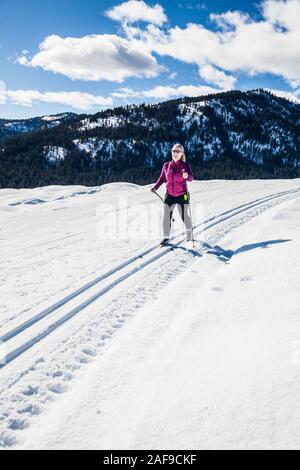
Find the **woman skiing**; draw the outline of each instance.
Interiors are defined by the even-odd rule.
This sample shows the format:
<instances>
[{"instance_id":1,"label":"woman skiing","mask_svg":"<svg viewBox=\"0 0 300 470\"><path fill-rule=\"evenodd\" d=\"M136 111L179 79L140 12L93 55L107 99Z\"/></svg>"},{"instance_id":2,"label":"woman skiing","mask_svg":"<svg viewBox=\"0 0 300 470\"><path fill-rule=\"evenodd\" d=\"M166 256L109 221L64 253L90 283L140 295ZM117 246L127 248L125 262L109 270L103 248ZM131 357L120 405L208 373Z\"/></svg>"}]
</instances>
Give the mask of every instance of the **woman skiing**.
<instances>
[{"instance_id":1,"label":"woman skiing","mask_svg":"<svg viewBox=\"0 0 300 470\"><path fill-rule=\"evenodd\" d=\"M186 228L187 241L192 239L192 223L188 211L190 196L187 187L187 181L193 181L193 175L190 166L186 163L186 159L183 146L178 143L173 146L171 151L172 155L172 161L164 163L159 179L151 189L153 193L164 183L166 183L166 192L164 200L163 223L163 238L161 242L162 246L168 243L170 234L172 215L176 204Z\"/></svg>"}]
</instances>

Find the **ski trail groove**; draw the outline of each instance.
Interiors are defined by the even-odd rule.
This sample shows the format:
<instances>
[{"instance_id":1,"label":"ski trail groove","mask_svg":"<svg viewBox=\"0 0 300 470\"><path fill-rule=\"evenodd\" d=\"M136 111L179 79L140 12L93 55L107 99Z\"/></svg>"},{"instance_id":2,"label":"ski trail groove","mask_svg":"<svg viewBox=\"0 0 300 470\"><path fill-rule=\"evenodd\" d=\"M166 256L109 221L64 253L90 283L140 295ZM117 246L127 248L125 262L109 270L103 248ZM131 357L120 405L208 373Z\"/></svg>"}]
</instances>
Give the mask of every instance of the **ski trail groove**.
<instances>
[{"instance_id":1,"label":"ski trail groove","mask_svg":"<svg viewBox=\"0 0 300 470\"><path fill-rule=\"evenodd\" d=\"M83 286L33 317L2 336L0 340L4 343L12 342L12 345L8 344L8 350L5 363L1 367L3 367L11 362L64 323L91 304L104 294L134 274L168 253L172 250L172 247L161 248L155 245L127 260ZM202 226L201 233L256 206L262 206L269 201L300 192L300 188L273 194L248 202L210 218L194 226L194 230ZM39 331L35 332L36 324L53 313L58 313L58 318L47 324ZM60 308L73 301L75 306L68 311L59 312ZM170 239L178 241L173 245L178 246L185 241L185 237L181 238L177 235ZM99 290L93 293L93 288L106 279L107 283ZM22 340L22 334L26 335L31 327L33 327L33 336ZM121 276L117 277L118 273L125 268L129 268ZM87 293L87 297L84 301L81 297ZM21 337L21 343L18 344L19 337ZM75 303L77 296L79 303ZM157 254L151 253L156 250ZM137 265L132 267L135 262Z\"/></svg>"},{"instance_id":2,"label":"ski trail groove","mask_svg":"<svg viewBox=\"0 0 300 470\"><path fill-rule=\"evenodd\" d=\"M33 316L33 317L22 323L13 329L0 336L0 341L4 343L11 339L40 320L54 312L56 310L102 281L132 264L138 260L143 258L158 248L157 243L144 251L137 254L121 263L110 270L102 274L65 297ZM206 224L229 214L240 209L254 207L251 205L261 202L266 202L269 198L273 198L300 191L296 189L273 194L259 198L226 211L215 216L211 217L197 225L192 226L195 229ZM159 254L165 254L166 251L170 251L172 248L168 248ZM211 224L208 228L214 227L213 226L221 221L217 222ZM178 239L178 236L173 236L170 240ZM226 220L227 218L221 219ZM156 257L153 261L157 259Z\"/></svg>"}]
</instances>

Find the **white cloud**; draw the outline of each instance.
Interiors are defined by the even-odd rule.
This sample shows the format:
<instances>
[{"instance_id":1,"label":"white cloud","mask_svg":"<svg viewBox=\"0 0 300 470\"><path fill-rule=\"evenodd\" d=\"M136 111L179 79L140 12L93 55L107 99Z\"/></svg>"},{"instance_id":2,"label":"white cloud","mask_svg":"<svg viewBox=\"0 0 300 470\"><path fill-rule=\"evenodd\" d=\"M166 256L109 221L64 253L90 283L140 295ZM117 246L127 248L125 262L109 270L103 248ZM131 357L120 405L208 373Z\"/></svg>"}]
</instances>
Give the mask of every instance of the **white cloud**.
<instances>
[{"instance_id":1,"label":"white cloud","mask_svg":"<svg viewBox=\"0 0 300 470\"><path fill-rule=\"evenodd\" d=\"M6 86L4 81L0 80L0 105L6 103Z\"/></svg>"},{"instance_id":2,"label":"white cloud","mask_svg":"<svg viewBox=\"0 0 300 470\"><path fill-rule=\"evenodd\" d=\"M139 91L135 91L132 89L128 87L121 87L123 88L119 88L115 91L110 94L113 98L126 99L130 98L134 98L138 97L140 92Z\"/></svg>"},{"instance_id":3,"label":"white cloud","mask_svg":"<svg viewBox=\"0 0 300 470\"><path fill-rule=\"evenodd\" d=\"M300 80L293 80L289 82L290 86L294 89L298 88L299 86L300 88Z\"/></svg>"},{"instance_id":4,"label":"white cloud","mask_svg":"<svg viewBox=\"0 0 300 470\"><path fill-rule=\"evenodd\" d=\"M221 91L214 88L204 86L182 85L177 87L163 86L157 86L149 90L142 93L144 97L165 98L169 98L179 96L188 96L190 97L211 94Z\"/></svg>"},{"instance_id":5,"label":"white cloud","mask_svg":"<svg viewBox=\"0 0 300 470\"><path fill-rule=\"evenodd\" d=\"M287 99L295 103L296 103L300 104L300 100L297 96L297 92L294 92L296 93L281 90L266 88L264 88L268 91L279 97ZM300 90L298 91L299 93L300 91Z\"/></svg>"},{"instance_id":6,"label":"white cloud","mask_svg":"<svg viewBox=\"0 0 300 470\"><path fill-rule=\"evenodd\" d=\"M200 77L204 79L206 82L213 83L221 88L221 89L226 90L230 90L234 88L237 80L235 77L227 75L222 71L218 70L214 67L210 65L206 65L200 68L199 69L199 73Z\"/></svg>"},{"instance_id":7,"label":"white cloud","mask_svg":"<svg viewBox=\"0 0 300 470\"><path fill-rule=\"evenodd\" d=\"M243 24L250 22L250 18L248 14L238 11L230 11L220 14L210 14L210 20L216 23L218 27L224 30L231 30L238 27Z\"/></svg>"},{"instance_id":8,"label":"white cloud","mask_svg":"<svg viewBox=\"0 0 300 470\"><path fill-rule=\"evenodd\" d=\"M107 80L115 82L122 82L127 78L132 76L152 78L157 76L161 72L166 69L159 65L154 57L148 52L143 49L143 43L133 42L115 35L106 35L93 35L80 38L63 38L57 35L48 36L40 45L40 52L30 59L25 56L20 57L18 61L20 64L32 67L41 67L45 70L62 74L74 80L84 80L89 81Z\"/></svg>"},{"instance_id":9,"label":"white cloud","mask_svg":"<svg viewBox=\"0 0 300 470\"><path fill-rule=\"evenodd\" d=\"M106 15L110 18L116 21L132 23L138 21L142 21L158 25L161 25L167 21L167 18L162 7L158 3L153 7L148 5L143 1L137 0L129 0L118 5L106 11Z\"/></svg>"},{"instance_id":10,"label":"white cloud","mask_svg":"<svg viewBox=\"0 0 300 470\"><path fill-rule=\"evenodd\" d=\"M300 32L300 4L299 0L266 0L262 5L262 10L263 14L266 19L270 24L282 26L286 28L290 31Z\"/></svg>"},{"instance_id":11,"label":"white cloud","mask_svg":"<svg viewBox=\"0 0 300 470\"><path fill-rule=\"evenodd\" d=\"M260 5L262 18L258 19L240 11L228 11L221 14L211 14L210 18L218 28L208 28L201 24L189 23L184 27L175 26L171 28L164 26L167 18L162 7L158 4L150 6L143 1L129 0L105 12L110 18L122 22L124 38L113 34L95 35L78 38L65 38L55 35L49 36L41 43L39 52L31 58L25 55L18 59L19 63L27 66L38 67L67 76L74 80L106 80L121 83L129 77L154 78L167 69L158 63L154 54L171 57L176 60L198 66L200 76L207 82L222 89L230 89L236 86L235 74L241 72L250 76L267 73L282 77L295 89L300 85L300 0L264 0ZM133 23L137 21L144 21L148 23L142 28Z\"/></svg>"},{"instance_id":12,"label":"white cloud","mask_svg":"<svg viewBox=\"0 0 300 470\"><path fill-rule=\"evenodd\" d=\"M113 101L111 97L105 97L82 92L68 92L64 91L58 92L40 92L36 90L7 90L5 93L8 99L15 104L30 107L38 103L50 103L68 106L78 110L87 111L91 110L95 107L109 107L113 105Z\"/></svg>"},{"instance_id":13,"label":"white cloud","mask_svg":"<svg viewBox=\"0 0 300 470\"><path fill-rule=\"evenodd\" d=\"M135 91L129 88L121 88L115 92L110 95L117 98L127 99L130 98L152 98L161 100L168 99L176 97L182 97L186 96L193 97L217 93L221 90L212 87L204 86L184 85L175 87L169 86L164 86L160 85L147 90L139 90Z\"/></svg>"},{"instance_id":14,"label":"white cloud","mask_svg":"<svg viewBox=\"0 0 300 470\"><path fill-rule=\"evenodd\" d=\"M22 56L20 57L18 57L16 61L21 65L25 65L25 66L29 64L29 62L27 58L28 57Z\"/></svg>"},{"instance_id":15,"label":"white cloud","mask_svg":"<svg viewBox=\"0 0 300 470\"><path fill-rule=\"evenodd\" d=\"M154 25L148 25L146 29L136 28L131 31L131 40L144 42L144 47L149 53L154 52L162 56L166 55L178 60L192 64L196 64L201 68L208 65L229 73L243 72L251 76L261 73L270 73L285 78L290 84L294 85L300 81L300 0L265 0L261 5L263 19L257 20L246 14L236 11L210 16L220 29L218 30L209 29L200 24L189 23L183 28L176 26L165 31Z\"/></svg>"},{"instance_id":16,"label":"white cloud","mask_svg":"<svg viewBox=\"0 0 300 470\"><path fill-rule=\"evenodd\" d=\"M134 90L129 87L122 87L111 93L107 96L96 95L82 92L68 92L64 91L58 92L42 92L35 90L6 90L4 82L0 81L0 103L5 104L8 100L12 103L23 106L31 107L36 104L43 103L64 105L80 111L89 112L95 111L99 108L113 107L115 104L115 100L123 100L146 99L150 102L155 101L163 101L169 99L183 97L196 97L211 94L220 93L220 89L207 86L184 85L178 86L173 86L161 85L145 90ZM278 96L288 99L293 102L300 103L300 88L293 93L287 91L265 88L269 91Z\"/></svg>"},{"instance_id":17,"label":"white cloud","mask_svg":"<svg viewBox=\"0 0 300 470\"><path fill-rule=\"evenodd\" d=\"M170 78L172 80L176 78L178 74L177 72L173 72L169 74L168 78Z\"/></svg>"}]
</instances>

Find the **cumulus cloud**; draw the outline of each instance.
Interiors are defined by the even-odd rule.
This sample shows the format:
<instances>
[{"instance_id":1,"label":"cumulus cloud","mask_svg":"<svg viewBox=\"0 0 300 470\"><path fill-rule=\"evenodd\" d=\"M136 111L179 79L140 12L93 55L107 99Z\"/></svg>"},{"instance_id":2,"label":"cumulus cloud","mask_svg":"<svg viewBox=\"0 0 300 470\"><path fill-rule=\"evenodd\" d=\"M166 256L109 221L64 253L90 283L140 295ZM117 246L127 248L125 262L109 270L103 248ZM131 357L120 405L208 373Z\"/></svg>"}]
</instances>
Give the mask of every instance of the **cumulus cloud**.
<instances>
[{"instance_id":1,"label":"cumulus cloud","mask_svg":"<svg viewBox=\"0 0 300 470\"><path fill-rule=\"evenodd\" d=\"M300 78L300 0L265 0L261 5L262 19L257 20L242 12L231 11L220 14L211 14L210 19L217 25L217 30L207 28L200 24L189 23L184 27L175 26L165 31L155 25L148 25L146 29L136 28L131 31L131 40L142 41L146 50L150 53L154 52L162 56L169 56L180 61L192 64L197 64L200 68L209 65L226 73L243 72L251 76L261 73L270 73L284 78L291 84L298 85Z\"/></svg>"},{"instance_id":2,"label":"cumulus cloud","mask_svg":"<svg viewBox=\"0 0 300 470\"><path fill-rule=\"evenodd\" d=\"M183 85L181 86L164 86L160 85L147 90L139 90L135 91L130 88L121 88L115 92L111 93L112 97L125 99L132 98L152 98L161 100L173 98L178 97L182 97L186 96L193 97L204 95L213 94L221 91L218 89L206 86Z\"/></svg>"},{"instance_id":3,"label":"cumulus cloud","mask_svg":"<svg viewBox=\"0 0 300 470\"><path fill-rule=\"evenodd\" d=\"M185 27L176 26L169 28L163 8L158 4L150 6L143 1L132 0L122 3L106 11L108 17L122 23L122 37L113 34L93 35L80 38L65 38L55 35L47 37L40 45L40 51L31 58L26 54L17 59L21 65L40 68L62 74L74 80L108 80L122 84L128 77L153 78L168 69L157 62L155 54L162 57L167 56L179 61L198 66L200 77L206 82L223 90L233 89L236 85L236 73L243 73L249 76L260 74L271 74L282 77L294 88L298 88L300 83L300 0L265 0L260 4L261 18L256 18L240 11L228 11L221 14L211 14L210 19L213 24L212 28L196 23L187 23ZM136 23L139 21L146 22L142 27Z\"/></svg>"},{"instance_id":4,"label":"cumulus cloud","mask_svg":"<svg viewBox=\"0 0 300 470\"><path fill-rule=\"evenodd\" d=\"M138 91L134 90L129 87L123 87L119 88L110 94L113 98L122 99L136 98L136 97L140 96L140 91Z\"/></svg>"},{"instance_id":5,"label":"cumulus cloud","mask_svg":"<svg viewBox=\"0 0 300 470\"><path fill-rule=\"evenodd\" d=\"M168 98L180 96L188 96L190 97L210 94L215 93L219 91L214 88L204 86L183 85L178 87L164 86L157 86L149 90L141 92L144 97L164 98Z\"/></svg>"},{"instance_id":6,"label":"cumulus cloud","mask_svg":"<svg viewBox=\"0 0 300 470\"><path fill-rule=\"evenodd\" d=\"M270 92L279 97L287 99L295 103L300 104L300 100L297 95L300 94L300 89L297 93L296 91L295 93L282 90L266 88L266 90Z\"/></svg>"},{"instance_id":7,"label":"cumulus cloud","mask_svg":"<svg viewBox=\"0 0 300 470\"><path fill-rule=\"evenodd\" d=\"M300 29L299 21L300 19L300 4L299 0L267 0L262 3L262 11L263 15L270 24L275 25L280 25L285 28L289 31L295 31L299 33Z\"/></svg>"},{"instance_id":8,"label":"cumulus cloud","mask_svg":"<svg viewBox=\"0 0 300 470\"><path fill-rule=\"evenodd\" d=\"M29 61L30 62L27 58L26 56L20 56L22 57L18 57L16 60L16 62L20 64L21 65L29 65Z\"/></svg>"},{"instance_id":9,"label":"cumulus cloud","mask_svg":"<svg viewBox=\"0 0 300 470\"><path fill-rule=\"evenodd\" d=\"M148 52L143 49L143 43L132 42L127 39L112 35L104 34L106 35L92 35L79 38L64 38L57 35L48 36L40 45L40 52L35 55L30 59L26 56L23 56L18 59L18 63L31 67L41 67L45 70L62 74L74 80L92 81L105 80L117 82L122 82L127 78L133 76L151 78L155 77L166 68L159 65L154 57Z\"/></svg>"},{"instance_id":10,"label":"cumulus cloud","mask_svg":"<svg viewBox=\"0 0 300 470\"><path fill-rule=\"evenodd\" d=\"M113 105L113 99L110 97L105 97L88 93L73 91L75 92L68 92L64 91L58 92L42 92L35 90L7 90L5 93L7 98L13 103L16 104L30 107L38 103L51 103L69 106L77 110L88 111L96 107L109 107Z\"/></svg>"},{"instance_id":11,"label":"cumulus cloud","mask_svg":"<svg viewBox=\"0 0 300 470\"><path fill-rule=\"evenodd\" d=\"M246 13L245 13L238 11L230 11L220 14L210 14L210 20L216 23L219 28L228 31L238 27L242 24L243 24L247 23L251 21L250 16Z\"/></svg>"},{"instance_id":12,"label":"cumulus cloud","mask_svg":"<svg viewBox=\"0 0 300 470\"><path fill-rule=\"evenodd\" d=\"M221 89L205 86L186 85L178 86L169 86L158 86L145 90L134 90L128 87L119 88L117 91L113 92L110 96L117 99L124 99L124 100L140 98L149 98L150 101L154 99L159 101L187 96L190 97L195 97L219 93L223 90L219 90ZM265 88L268 92L269 91L275 95L289 100L295 103L300 103L300 89L293 92L275 89Z\"/></svg>"},{"instance_id":13,"label":"cumulus cloud","mask_svg":"<svg viewBox=\"0 0 300 470\"><path fill-rule=\"evenodd\" d=\"M138 21L142 21L158 25L161 25L167 21L167 17L164 12L163 8L158 4L153 7L147 5L144 1L136 0L129 0L118 5L106 11L106 15L110 18L116 21L132 23Z\"/></svg>"},{"instance_id":14,"label":"cumulus cloud","mask_svg":"<svg viewBox=\"0 0 300 470\"><path fill-rule=\"evenodd\" d=\"M204 79L206 82L213 83L217 86L218 86L225 91L226 90L230 90L234 88L237 81L235 77L227 75L222 71L218 70L214 67L210 65L206 65L200 68L199 69L199 73L200 77Z\"/></svg>"}]
</instances>

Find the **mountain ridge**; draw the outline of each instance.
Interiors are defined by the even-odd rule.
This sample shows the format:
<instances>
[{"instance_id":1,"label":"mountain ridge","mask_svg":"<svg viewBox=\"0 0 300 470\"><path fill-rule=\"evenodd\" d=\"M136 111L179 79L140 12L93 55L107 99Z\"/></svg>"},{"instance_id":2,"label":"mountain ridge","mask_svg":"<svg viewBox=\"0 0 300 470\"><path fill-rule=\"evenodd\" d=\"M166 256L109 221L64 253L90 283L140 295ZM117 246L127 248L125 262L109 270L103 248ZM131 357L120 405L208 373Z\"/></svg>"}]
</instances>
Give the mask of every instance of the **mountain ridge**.
<instances>
[{"instance_id":1,"label":"mountain ridge","mask_svg":"<svg viewBox=\"0 0 300 470\"><path fill-rule=\"evenodd\" d=\"M170 100L155 104L132 104L103 110L93 114L79 114L69 115L55 126L55 115L48 121L41 117L43 128L0 139L0 164L6 171L6 176L0 175L0 186L29 187L51 184L72 184L97 185L114 181L126 181L141 184L150 183L156 178L162 163L170 158L170 149L175 142L180 142L185 146L188 159L195 169L195 177L204 179L215 178L296 177L300 175L300 105L279 97L262 88L245 92L237 90L198 97L187 97Z\"/></svg>"}]
</instances>

